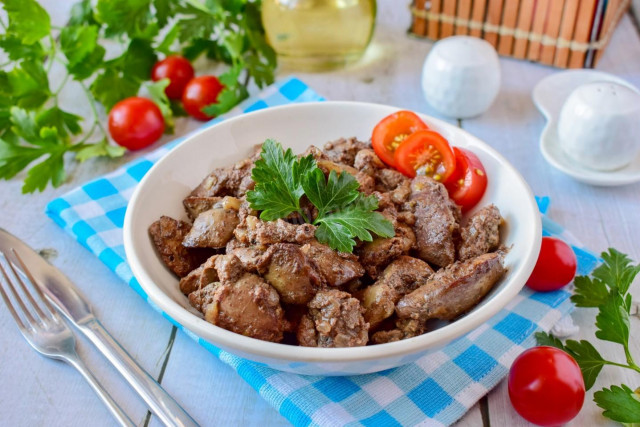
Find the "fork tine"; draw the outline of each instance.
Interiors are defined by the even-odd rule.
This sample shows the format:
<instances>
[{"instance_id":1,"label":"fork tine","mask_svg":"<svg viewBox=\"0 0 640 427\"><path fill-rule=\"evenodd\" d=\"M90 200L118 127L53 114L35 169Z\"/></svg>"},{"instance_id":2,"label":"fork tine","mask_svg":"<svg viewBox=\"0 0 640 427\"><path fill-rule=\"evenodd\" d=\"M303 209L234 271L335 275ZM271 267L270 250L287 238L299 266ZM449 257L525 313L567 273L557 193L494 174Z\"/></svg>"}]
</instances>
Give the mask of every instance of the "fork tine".
<instances>
[{"instance_id":1,"label":"fork tine","mask_svg":"<svg viewBox=\"0 0 640 427\"><path fill-rule=\"evenodd\" d=\"M11 250L19 263L22 270L30 281L32 286L40 297L51 313L56 317L56 312L55 310L43 293L40 287L35 279L15 249L11 247Z\"/></svg>"},{"instance_id":2,"label":"fork tine","mask_svg":"<svg viewBox=\"0 0 640 427\"><path fill-rule=\"evenodd\" d=\"M22 300L19 296L17 292L5 270L5 269L0 262L0 270L5 280L13 295L15 300L17 301L29 323L34 324L35 320L30 313L26 308ZM10 301L2 286L0 286L0 289L2 289L2 297L9 310L21 329L24 331L25 327ZM5 261L9 262L5 255Z\"/></svg>"},{"instance_id":3,"label":"fork tine","mask_svg":"<svg viewBox=\"0 0 640 427\"><path fill-rule=\"evenodd\" d=\"M16 277L17 281L23 292L29 301L31 305L35 310L41 321L44 323L48 316L46 316L34 299L31 293L27 288L24 282L16 270L11 261L7 259L7 263L10 269L13 273L14 277Z\"/></svg>"}]
</instances>

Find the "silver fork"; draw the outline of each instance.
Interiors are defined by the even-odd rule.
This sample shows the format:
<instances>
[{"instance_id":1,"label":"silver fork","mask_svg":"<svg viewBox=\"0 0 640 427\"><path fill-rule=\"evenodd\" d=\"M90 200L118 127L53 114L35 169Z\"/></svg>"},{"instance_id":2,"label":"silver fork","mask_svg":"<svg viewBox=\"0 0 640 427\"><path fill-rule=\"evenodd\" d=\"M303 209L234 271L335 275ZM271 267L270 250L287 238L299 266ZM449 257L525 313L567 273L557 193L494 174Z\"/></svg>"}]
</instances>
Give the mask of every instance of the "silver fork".
<instances>
[{"instance_id":1,"label":"silver fork","mask_svg":"<svg viewBox=\"0 0 640 427\"><path fill-rule=\"evenodd\" d=\"M5 291L5 286L0 279L0 294L23 336L34 349L45 356L66 362L78 370L105 404L111 413L122 426L132 427L136 426L87 368L80 358L76 350L75 340L69 327L43 295L25 264L15 250L11 249L12 254L34 290L36 295L29 291L22 278L17 272L8 254L1 252L6 264L9 268L5 269L0 261L0 271L9 290L17 303L19 314ZM19 287L31 306L31 310L27 309L25 302L16 289L15 283ZM8 273L8 269L13 275Z\"/></svg>"}]
</instances>

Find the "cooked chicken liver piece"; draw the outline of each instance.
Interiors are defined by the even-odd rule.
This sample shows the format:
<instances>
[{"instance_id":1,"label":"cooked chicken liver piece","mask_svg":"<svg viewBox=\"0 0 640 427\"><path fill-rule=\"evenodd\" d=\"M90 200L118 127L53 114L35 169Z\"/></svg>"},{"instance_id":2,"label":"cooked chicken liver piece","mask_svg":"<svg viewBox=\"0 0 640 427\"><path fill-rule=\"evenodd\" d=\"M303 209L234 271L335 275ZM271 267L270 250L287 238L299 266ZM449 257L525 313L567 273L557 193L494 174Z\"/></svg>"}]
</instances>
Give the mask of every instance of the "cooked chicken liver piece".
<instances>
[{"instance_id":1,"label":"cooked chicken liver piece","mask_svg":"<svg viewBox=\"0 0 640 427\"><path fill-rule=\"evenodd\" d=\"M451 320L475 306L503 275L505 270L501 253L490 253L465 261L459 261L445 268L438 271L423 285L414 291L404 296L398 303L396 307L396 312L399 318L417 320L422 322L434 318L445 320Z\"/></svg>"},{"instance_id":2,"label":"cooked chicken liver piece","mask_svg":"<svg viewBox=\"0 0 640 427\"><path fill-rule=\"evenodd\" d=\"M234 231L235 237L242 243L252 245L267 245L275 243L294 243L303 244L314 238L316 227L310 224L303 224L297 225L286 222L280 219L273 221L263 221L254 216L247 216L238 226Z\"/></svg>"},{"instance_id":3,"label":"cooked chicken liver piece","mask_svg":"<svg viewBox=\"0 0 640 427\"><path fill-rule=\"evenodd\" d=\"M223 328L242 335L267 341L280 342L283 337L283 331L288 328L277 292L260 277L250 273L246 273L234 283L223 283L216 287L212 301L203 308L205 320Z\"/></svg>"},{"instance_id":4,"label":"cooked chicken liver piece","mask_svg":"<svg viewBox=\"0 0 640 427\"><path fill-rule=\"evenodd\" d=\"M213 282L200 289L195 290L188 295L189 302L193 307L199 311L204 314L204 308L208 305L213 302L215 290L220 284L219 282Z\"/></svg>"},{"instance_id":5,"label":"cooked chicken liver piece","mask_svg":"<svg viewBox=\"0 0 640 427\"><path fill-rule=\"evenodd\" d=\"M426 331L424 323L413 319L397 319L396 324L396 328L389 330L378 331L372 335L371 340L373 344L380 344L392 342L415 337L422 334Z\"/></svg>"},{"instance_id":6,"label":"cooked chicken liver piece","mask_svg":"<svg viewBox=\"0 0 640 427\"><path fill-rule=\"evenodd\" d=\"M460 210L449 198L446 188L440 183L426 176L419 176L414 178L411 184L412 193L410 199L405 205L405 209L413 212L416 220L413 228L415 232L419 257L424 260L440 267L444 267L454 262L456 253L454 239L459 230Z\"/></svg>"},{"instance_id":7,"label":"cooked chicken liver piece","mask_svg":"<svg viewBox=\"0 0 640 427\"><path fill-rule=\"evenodd\" d=\"M382 274L379 276L378 281L364 290L360 299L365 310L364 317L370 324L373 330L379 323L393 315L395 309L395 305L401 297L419 287L427 281L434 273L430 266L424 261L408 256L400 256L385 268Z\"/></svg>"},{"instance_id":8,"label":"cooked chicken liver piece","mask_svg":"<svg viewBox=\"0 0 640 427\"><path fill-rule=\"evenodd\" d=\"M182 245L183 239L188 233L191 227L188 223L165 216L162 216L159 220L155 221L149 228L149 233L159 254L165 265L179 277L183 277L203 263L211 254L211 250L193 249L187 248Z\"/></svg>"},{"instance_id":9,"label":"cooked chicken liver piece","mask_svg":"<svg viewBox=\"0 0 640 427\"><path fill-rule=\"evenodd\" d=\"M395 258L403 254L407 254L415 245L416 241L416 237L411 227L401 223L396 223L395 228L396 233L395 237L389 238L376 238L371 242L364 243L357 251L360 261L369 277L376 279L381 271Z\"/></svg>"},{"instance_id":10,"label":"cooked chicken liver piece","mask_svg":"<svg viewBox=\"0 0 640 427\"><path fill-rule=\"evenodd\" d=\"M375 189L375 179L372 177L364 173L359 171L351 166L327 160L318 160L317 163L318 168L322 170L324 174L328 177L331 171L335 171L337 173L347 172L353 176L359 184L358 190L366 194L371 194Z\"/></svg>"},{"instance_id":11,"label":"cooked chicken liver piece","mask_svg":"<svg viewBox=\"0 0 640 427\"><path fill-rule=\"evenodd\" d=\"M324 151L328 157L328 158L337 163L342 163L353 167L356 155L361 150L370 148L370 144L359 141L354 137L350 138L341 138L335 141L329 142L324 145Z\"/></svg>"},{"instance_id":12,"label":"cooked chicken liver piece","mask_svg":"<svg viewBox=\"0 0 640 427\"><path fill-rule=\"evenodd\" d=\"M214 169L190 194L190 196L201 197L230 196L234 196L238 197L242 196L255 185L251 178L251 172L253 168L255 156L239 161L234 166Z\"/></svg>"},{"instance_id":13,"label":"cooked chicken liver piece","mask_svg":"<svg viewBox=\"0 0 640 427\"><path fill-rule=\"evenodd\" d=\"M321 243L316 240L312 240L301 248L301 249L311 263L319 273L326 281L329 286L340 286L354 279L361 277L364 273L364 269L356 256L352 254L340 253Z\"/></svg>"},{"instance_id":14,"label":"cooked chicken liver piece","mask_svg":"<svg viewBox=\"0 0 640 427\"><path fill-rule=\"evenodd\" d=\"M246 273L244 266L238 257L233 254L225 254L217 257L214 262L215 268L220 281L224 283L232 283L238 280L238 279Z\"/></svg>"},{"instance_id":15,"label":"cooked chicken liver piece","mask_svg":"<svg viewBox=\"0 0 640 427\"><path fill-rule=\"evenodd\" d=\"M191 229L183 241L183 245L187 247L221 248L225 247L227 243L233 236L234 230L240 221L238 217L238 210L234 209L213 208L199 214L195 220Z\"/></svg>"},{"instance_id":16,"label":"cooked chicken liver piece","mask_svg":"<svg viewBox=\"0 0 640 427\"><path fill-rule=\"evenodd\" d=\"M368 148L360 150L356 155L353 164L354 168L370 176L375 177L378 170L386 167L382 160L377 156L373 150Z\"/></svg>"},{"instance_id":17,"label":"cooked chicken liver piece","mask_svg":"<svg viewBox=\"0 0 640 427\"><path fill-rule=\"evenodd\" d=\"M307 304L313 297L322 280L298 245L286 243L278 243L270 246L264 255L259 269L265 272L263 276L266 281L278 292L282 301L288 304Z\"/></svg>"},{"instance_id":18,"label":"cooked chicken liver piece","mask_svg":"<svg viewBox=\"0 0 640 427\"><path fill-rule=\"evenodd\" d=\"M472 215L461 229L460 234L460 244L458 248L458 257L461 261L473 258L496 249L500 243L500 226L504 221L500 214L499 209L493 204L482 208Z\"/></svg>"},{"instance_id":19,"label":"cooked chicken liver piece","mask_svg":"<svg viewBox=\"0 0 640 427\"><path fill-rule=\"evenodd\" d=\"M215 259L221 255L213 255L204 263L194 270L193 270L186 276L180 279L179 286L183 294L188 295L195 291L203 288L210 283L215 282L219 280L217 272L215 269Z\"/></svg>"},{"instance_id":20,"label":"cooked chicken liver piece","mask_svg":"<svg viewBox=\"0 0 640 427\"><path fill-rule=\"evenodd\" d=\"M319 291L309 304L309 314L302 317L297 336L300 345L311 347L322 347L329 348L363 346L367 344L369 324L364 320L360 303L348 293L334 289Z\"/></svg>"}]
</instances>

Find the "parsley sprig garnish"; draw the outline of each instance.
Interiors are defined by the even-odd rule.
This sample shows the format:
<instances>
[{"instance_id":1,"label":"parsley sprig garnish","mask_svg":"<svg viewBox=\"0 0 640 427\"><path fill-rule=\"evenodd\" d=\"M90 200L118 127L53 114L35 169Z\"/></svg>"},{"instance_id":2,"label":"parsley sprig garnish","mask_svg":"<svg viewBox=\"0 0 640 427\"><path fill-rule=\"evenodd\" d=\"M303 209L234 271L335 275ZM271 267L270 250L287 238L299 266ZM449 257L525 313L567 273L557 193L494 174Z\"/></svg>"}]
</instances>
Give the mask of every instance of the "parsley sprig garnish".
<instances>
[{"instance_id":1,"label":"parsley sprig garnish","mask_svg":"<svg viewBox=\"0 0 640 427\"><path fill-rule=\"evenodd\" d=\"M375 196L366 196L358 191L359 185L355 178L347 172L338 173L331 171L327 179L317 165L312 155L299 158L289 148L285 151L279 143L268 138L263 145L260 159L256 161L252 173L252 177L256 184L255 189L247 193L247 198L253 209L261 211L260 218L267 221L283 218L296 213L307 222L317 226L315 236L319 242L328 244L333 250L351 253L356 243L356 238L362 241L373 241L372 233L382 237L392 237L395 233L392 223L376 210L379 202ZM301 205L303 195L317 208L318 212L315 218L310 218Z\"/></svg>"},{"instance_id":2,"label":"parsley sprig garnish","mask_svg":"<svg viewBox=\"0 0 640 427\"><path fill-rule=\"evenodd\" d=\"M600 255L604 261L590 276L579 276L574 279L575 293L570 299L579 307L597 308L596 324L597 330L595 334L598 339L622 345L625 356L625 362L615 362L604 359L593 345L585 340L567 340L564 344L558 338L543 332L536 333L536 338L539 345L547 345L559 348L570 354L577 362L581 369L587 390L593 387L598 375L605 365L629 369L640 374L640 368L634 360L629 348L630 326L630 314L632 299L629 289L634 279L640 271L640 265L632 265L628 256L612 248ZM634 391L626 385L614 386L594 392L594 402L604 410L603 415L615 421L623 423L640 423L640 389Z\"/></svg>"},{"instance_id":3,"label":"parsley sprig garnish","mask_svg":"<svg viewBox=\"0 0 640 427\"><path fill-rule=\"evenodd\" d=\"M50 183L56 188L65 181L65 159L70 152L78 162L97 156L118 157L124 153L124 149L110 144L103 124L104 118L103 110L107 112L120 100L144 92L159 106L165 118L165 129L170 133L173 128L173 116L181 113L180 105L169 102L163 90L169 82L149 83L151 69L160 54L166 55L179 53L192 60L202 56L227 65L219 78L226 88L219 94L218 103L205 107L208 114L218 115L227 111L248 96L247 86L252 80L259 87L273 83L276 60L275 53L266 42L260 18L260 0L82 0L73 6L68 24L63 27L53 26L48 12L35 0L1 0L7 20L0 16L0 48L3 52L0 74L0 179L10 179L30 166L22 189L24 193L42 190ZM84 127L81 117L68 111L60 94L72 82L80 87L89 104L93 120ZM105 49L107 39L112 49Z\"/></svg>"}]
</instances>

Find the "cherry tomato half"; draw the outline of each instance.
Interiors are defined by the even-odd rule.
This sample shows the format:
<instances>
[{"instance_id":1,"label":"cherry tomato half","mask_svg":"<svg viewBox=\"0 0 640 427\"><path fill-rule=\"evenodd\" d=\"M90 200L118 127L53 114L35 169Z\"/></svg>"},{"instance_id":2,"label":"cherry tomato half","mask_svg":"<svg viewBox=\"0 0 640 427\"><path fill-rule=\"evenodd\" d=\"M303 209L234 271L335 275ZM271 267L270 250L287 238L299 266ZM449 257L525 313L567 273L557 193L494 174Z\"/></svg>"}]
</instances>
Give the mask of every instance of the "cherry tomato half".
<instances>
[{"instance_id":1,"label":"cherry tomato half","mask_svg":"<svg viewBox=\"0 0 640 427\"><path fill-rule=\"evenodd\" d=\"M194 76L194 70L190 62L184 57L177 55L169 56L162 60L157 62L153 67L151 77L154 82L166 78L170 79L170 83L164 91L170 99L180 99L187 84Z\"/></svg>"},{"instance_id":2,"label":"cherry tomato half","mask_svg":"<svg viewBox=\"0 0 640 427\"><path fill-rule=\"evenodd\" d=\"M156 141L162 136L165 128L165 122L159 107L149 99L138 97L129 97L117 103L112 109L109 114L108 121L109 132L112 138L120 145L130 150L136 150L144 148Z\"/></svg>"},{"instance_id":3,"label":"cherry tomato half","mask_svg":"<svg viewBox=\"0 0 640 427\"><path fill-rule=\"evenodd\" d=\"M486 189L488 180L486 172L483 165L477 156L471 151L455 147L454 146L453 151L455 155L456 163L455 169L453 173L445 184L450 196L461 208L462 212L466 212L476 205L482 197Z\"/></svg>"},{"instance_id":4,"label":"cherry tomato half","mask_svg":"<svg viewBox=\"0 0 640 427\"><path fill-rule=\"evenodd\" d=\"M577 260L575 254L569 245L563 241L556 238L546 236L542 238L541 249L536 264L532 273L527 282L527 286L532 289L538 291L551 291L559 289L563 287L572 281L575 275L577 267Z\"/></svg>"},{"instance_id":5,"label":"cherry tomato half","mask_svg":"<svg viewBox=\"0 0 640 427\"><path fill-rule=\"evenodd\" d=\"M566 423L575 417L579 412L583 404L585 395L585 386L581 371L575 360L568 353L553 347L542 346L528 349L517 357L510 369L508 381L509 396L514 409L525 419L535 424L543 426L554 426Z\"/></svg>"},{"instance_id":6,"label":"cherry tomato half","mask_svg":"<svg viewBox=\"0 0 640 427\"><path fill-rule=\"evenodd\" d=\"M391 167L395 167L396 163L394 157L394 153L398 146L411 134L419 130L425 130L429 128L416 114L410 111L403 110L392 114L382 119L375 127L372 134L372 145L375 152L381 160Z\"/></svg>"},{"instance_id":7,"label":"cherry tomato half","mask_svg":"<svg viewBox=\"0 0 640 427\"><path fill-rule=\"evenodd\" d=\"M395 152L394 156L397 169L407 176L413 178L418 174L429 176L440 182L446 182L449 177L453 172L456 166L454 152L446 139L436 132L429 130L420 130L413 133L398 146Z\"/></svg>"},{"instance_id":8,"label":"cherry tomato half","mask_svg":"<svg viewBox=\"0 0 640 427\"><path fill-rule=\"evenodd\" d=\"M206 75L193 78L186 86L182 95L182 100L183 106L189 115L201 121L205 121L214 117L206 114L201 110L207 106L216 103L219 93L223 90L224 86L220 82L217 77L210 75Z\"/></svg>"}]
</instances>

